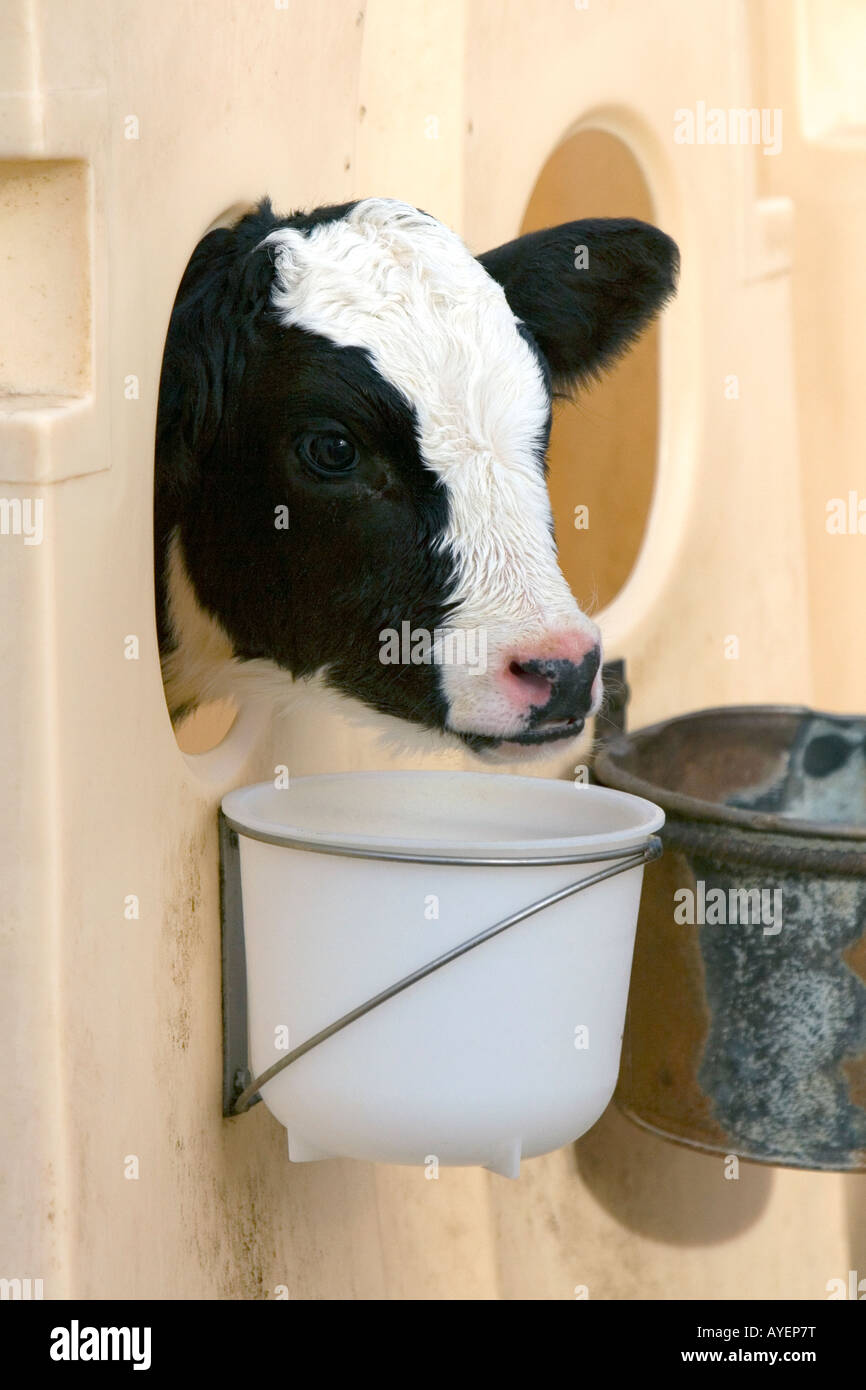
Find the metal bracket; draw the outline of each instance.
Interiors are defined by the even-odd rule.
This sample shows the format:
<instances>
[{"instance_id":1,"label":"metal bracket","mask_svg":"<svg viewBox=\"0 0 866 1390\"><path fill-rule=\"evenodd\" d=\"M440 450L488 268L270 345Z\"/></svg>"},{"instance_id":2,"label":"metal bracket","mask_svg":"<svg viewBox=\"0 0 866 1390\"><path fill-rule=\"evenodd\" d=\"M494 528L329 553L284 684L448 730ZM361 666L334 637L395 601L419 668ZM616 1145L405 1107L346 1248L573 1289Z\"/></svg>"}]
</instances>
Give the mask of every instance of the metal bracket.
<instances>
[{"instance_id":1,"label":"metal bracket","mask_svg":"<svg viewBox=\"0 0 866 1390\"><path fill-rule=\"evenodd\" d=\"M222 1093L222 1112L224 1117L234 1116L236 1102L249 1086L252 1078L249 1066L246 963L238 835L219 811L221 945L222 971L223 1074ZM262 1099L256 1092L248 1101L249 1106Z\"/></svg>"}]
</instances>

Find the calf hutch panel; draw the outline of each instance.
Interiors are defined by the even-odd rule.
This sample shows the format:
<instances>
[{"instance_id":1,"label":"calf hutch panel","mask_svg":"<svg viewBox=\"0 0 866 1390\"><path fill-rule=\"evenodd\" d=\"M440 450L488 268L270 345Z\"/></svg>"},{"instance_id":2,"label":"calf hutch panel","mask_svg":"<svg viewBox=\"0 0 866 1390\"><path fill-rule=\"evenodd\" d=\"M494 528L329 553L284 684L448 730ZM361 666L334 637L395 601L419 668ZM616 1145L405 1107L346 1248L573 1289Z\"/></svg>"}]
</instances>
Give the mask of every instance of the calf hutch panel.
<instances>
[{"instance_id":1,"label":"calf hutch panel","mask_svg":"<svg viewBox=\"0 0 866 1390\"><path fill-rule=\"evenodd\" d=\"M0 1006L5 1028L1 1278L40 1281L45 1298L572 1298L821 1296L851 1260L842 1178L773 1170L726 1182L716 1158L679 1151L607 1113L577 1146L528 1161L519 1184L477 1169L421 1170L337 1160L291 1166L283 1129L261 1104L240 1120L222 1117L217 811L224 793L286 773L465 767L480 753L538 753L537 738L561 733L525 774L565 775L581 760L577 723L598 706L595 647L628 658L633 722L728 699L809 701L812 691L797 435L798 405L792 389L789 202L755 173L755 150L727 144L711 152L673 141L673 108L753 106L771 48L790 92L797 63L792 7L659 1L584 9L557 0L8 0L0 20L0 215L15 260L3 301L18 374L0 371L0 587L3 592ZM659 321L658 465L643 541L628 579L602 613L584 613L557 569L541 458L554 380L599 362L616 343L563 352L549 321L535 321L520 289L538 269L513 242L550 154L579 129L620 139L642 171L652 217L681 248L678 296ZM153 556L154 441L163 358L173 305L195 247L269 316L255 327L270 348L224 393L240 443L263 446L230 487L200 489L191 516L168 508ZM496 375L475 394L478 342L468 328L452 380L433 303L421 331L356 336L357 320L334 315L339 257L359 256L384 274L383 238L397 264L428 246L466 290L460 312L495 323L485 354ZM194 618L207 642L207 670L263 675L264 700L249 700L217 747L185 755L178 747L161 675L175 636L153 589L166 575L164 543L179 533L174 611ZM272 451L292 344L325 362L354 417L333 420L332 393L292 432L291 496L274 484ZM379 634L490 627L485 666L378 661ZM288 629L278 624L279 533L261 559L253 501L288 502L291 545L304 545L304 517L317 516ZM223 485L237 451L212 407L229 356L204 363L207 391L185 398L199 439L212 433L211 479ZM168 680L174 710L224 691L184 658ZM670 283L671 249L657 232L629 232L644 247L656 308ZM243 343L231 304L210 302L213 352ZM462 485L440 444L469 439L481 497ZM269 193L274 209L343 209L292 219L261 208L234 233L230 224ZM272 707L289 674L309 689L287 715ZM336 565L327 527L341 514L350 575ZM356 506L340 511L341 469L358 468ZM576 459L574 495L559 494L557 521L584 500ZM520 594L503 632L493 632L498 604ZM586 228L604 279L604 230ZM785 43L764 44L759 28L769 13ZM239 239L249 241L249 277L236 273ZM329 623L316 629L309 615L328 596ZM397 726L383 748L372 714ZM724 660L725 634L740 642L739 663ZM620 338L647 316L616 316ZM794 172L816 151L789 147ZM741 383L737 405L724 396L725 377ZM555 642L535 605L557 615Z\"/></svg>"}]
</instances>

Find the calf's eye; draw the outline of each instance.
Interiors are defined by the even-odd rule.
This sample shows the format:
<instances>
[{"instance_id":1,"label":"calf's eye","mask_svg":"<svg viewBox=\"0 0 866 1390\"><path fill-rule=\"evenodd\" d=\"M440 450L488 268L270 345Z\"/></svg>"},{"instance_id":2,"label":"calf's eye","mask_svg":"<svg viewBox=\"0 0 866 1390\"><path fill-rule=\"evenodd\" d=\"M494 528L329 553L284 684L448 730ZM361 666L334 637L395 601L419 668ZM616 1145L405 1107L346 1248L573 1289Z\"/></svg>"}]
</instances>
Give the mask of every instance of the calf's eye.
<instances>
[{"instance_id":1,"label":"calf's eye","mask_svg":"<svg viewBox=\"0 0 866 1390\"><path fill-rule=\"evenodd\" d=\"M296 451L301 459L315 472L324 476L334 476L348 473L356 467L360 457L358 449L353 442L338 432L314 432L308 431L300 436L295 443Z\"/></svg>"}]
</instances>

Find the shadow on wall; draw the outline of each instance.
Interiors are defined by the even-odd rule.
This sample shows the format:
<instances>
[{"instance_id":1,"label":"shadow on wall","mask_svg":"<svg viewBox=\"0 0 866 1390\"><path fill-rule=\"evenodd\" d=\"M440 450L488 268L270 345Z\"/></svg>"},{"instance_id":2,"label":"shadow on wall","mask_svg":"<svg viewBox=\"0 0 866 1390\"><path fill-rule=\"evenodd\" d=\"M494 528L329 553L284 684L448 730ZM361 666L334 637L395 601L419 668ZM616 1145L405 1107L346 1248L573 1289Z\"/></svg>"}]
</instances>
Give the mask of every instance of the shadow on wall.
<instances>
[{"instance_id":1,"label":"shadow on wall","mask_svg":"<svg viewBox=\"0 0 866 1390\"><path fill-rule=\"evenodd\" d=\"M601 1206L623 1227L666 1244L696 1246L722 1243L733 1239L758 1221L768 1203L773 1183L773 1169L741 1161L737 1180L725 1178L725 1159L693 1151L659 1138L631 1123L611 1104L596 1126L574 1146L579 1177ZM860 1228L866 1227L866 1187Z\"/></svg>"}]
</instances>

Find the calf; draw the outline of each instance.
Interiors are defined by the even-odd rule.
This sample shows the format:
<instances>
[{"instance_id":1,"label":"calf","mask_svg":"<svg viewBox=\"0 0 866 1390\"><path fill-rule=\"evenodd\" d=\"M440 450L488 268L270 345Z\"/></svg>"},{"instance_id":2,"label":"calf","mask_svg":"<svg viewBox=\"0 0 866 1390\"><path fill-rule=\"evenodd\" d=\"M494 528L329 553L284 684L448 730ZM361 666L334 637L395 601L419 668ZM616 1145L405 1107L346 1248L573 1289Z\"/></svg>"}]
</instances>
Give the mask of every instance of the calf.
<instances>
[{"instance_id":1,"label":"calf","mask_svg":"<svg viewBox=\"0 0 866 1390\"><path fill-rule=\"evenodd\" d=\"M155 526L158 629L167 698L174 720L212 697L282 696L299 682L315 685L391 727L426 729L488 757L513 760L578 735L601 701L599 629L579 608L558 566L545 475L553 396L594 376L632 342L674 291L679 256L672 240L652 226L633 220L589 219L526 235L475 258L455 233L426 213L394 200L373 198L279 218L266 200L231 228L212 231L199 243L184 274L171 318L161 378L156 455Z\"/></svg>"}]
</instances>

